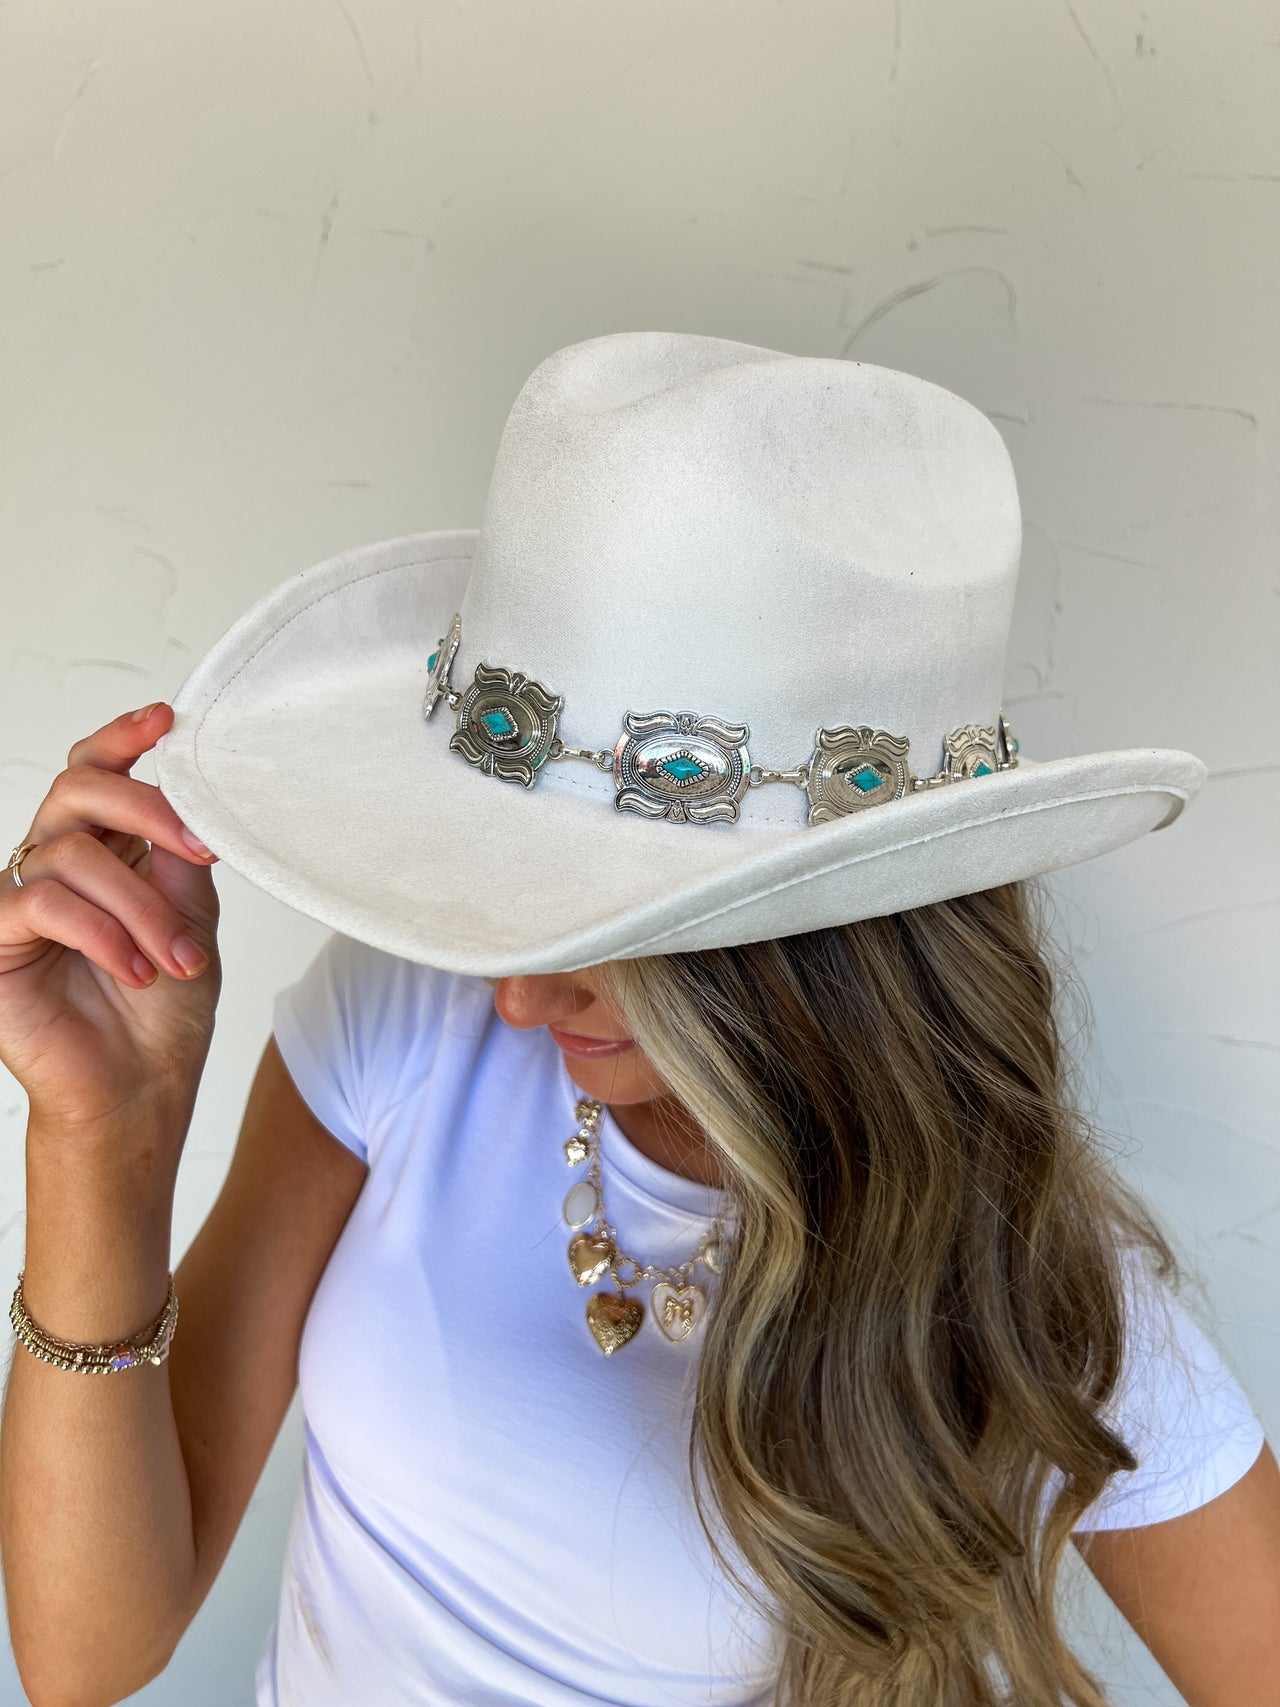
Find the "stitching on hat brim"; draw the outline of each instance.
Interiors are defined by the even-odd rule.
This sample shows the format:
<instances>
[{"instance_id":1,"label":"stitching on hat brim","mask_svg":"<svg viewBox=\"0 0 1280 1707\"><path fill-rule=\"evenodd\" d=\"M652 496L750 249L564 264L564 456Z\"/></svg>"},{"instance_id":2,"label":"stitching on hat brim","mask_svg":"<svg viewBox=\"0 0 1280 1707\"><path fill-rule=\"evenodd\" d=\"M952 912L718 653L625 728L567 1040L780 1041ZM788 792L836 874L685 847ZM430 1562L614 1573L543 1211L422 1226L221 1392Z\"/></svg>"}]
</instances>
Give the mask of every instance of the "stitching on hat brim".
<instances>
[{"instance_id":1,"label":"stitching on hat brim","mask_svg":"<svg viewBox=\"0 0 1280 1707\"><path fill-rule=\"evenodd\" d=\"M761 900L795 885L868 860L1008 818L1020 817L1072 804L1136 794L1166 794L1186 804L1190 794L1169 784L1151 785L1134 784L1116 788L1087 791L971 818L919 836L905 838L833 860L822 866L810 868L700 914L631 944L633 948L639 948Z\"/></svg>"},{"instance_id":2,"label":"stitching on hat brim","mask_svg":"<svg viewBox=\"0 0 1280 1707\"><path fill-rule=\"evenodd\" d=\"M473 554L443 549L434 555L420 556L402 561L384 563L320 591L262 637L252 651L243 657L233 674L225 679L214 696L204 708L192 737L193 751L201 726L225 693L262 651L309 611L329 598L385 574L424 567L444 562L469 563ZM362 552L389 548L397 541L393 540L376 545L359 547L314 566L314 572L327 568L331 569L346 558L358 558ZM222 638L229 642L240 623L236 623ZM277 593L277 588L263 596L265 604ZM210 661L214 654L210 652L204 661Z\"/></svg>"}]
</instances>

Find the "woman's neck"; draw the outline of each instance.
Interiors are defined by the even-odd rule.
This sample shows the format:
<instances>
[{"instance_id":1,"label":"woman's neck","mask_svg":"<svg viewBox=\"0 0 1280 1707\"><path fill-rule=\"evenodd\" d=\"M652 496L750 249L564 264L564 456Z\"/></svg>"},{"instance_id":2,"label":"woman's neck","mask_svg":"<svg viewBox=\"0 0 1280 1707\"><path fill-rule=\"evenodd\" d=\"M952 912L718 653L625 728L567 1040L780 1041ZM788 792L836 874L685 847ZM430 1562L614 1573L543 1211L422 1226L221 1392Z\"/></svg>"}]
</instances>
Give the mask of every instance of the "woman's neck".
<instances>
[{"instance_id":1,"label":"woman's neck","mask_svg":"<svg viewBox=\"0 0 1280 1707\"><path fill-rule=\"evenodd\" d=\"M644 1155L672 1173L718 1189L724 1182L718 1166L701 1130L682 1111L674 1112L670 1103L662 1107L652 1102L609 1104L609 1113L615 1124L631 1144Z\"/></svg>"}]
</instances>

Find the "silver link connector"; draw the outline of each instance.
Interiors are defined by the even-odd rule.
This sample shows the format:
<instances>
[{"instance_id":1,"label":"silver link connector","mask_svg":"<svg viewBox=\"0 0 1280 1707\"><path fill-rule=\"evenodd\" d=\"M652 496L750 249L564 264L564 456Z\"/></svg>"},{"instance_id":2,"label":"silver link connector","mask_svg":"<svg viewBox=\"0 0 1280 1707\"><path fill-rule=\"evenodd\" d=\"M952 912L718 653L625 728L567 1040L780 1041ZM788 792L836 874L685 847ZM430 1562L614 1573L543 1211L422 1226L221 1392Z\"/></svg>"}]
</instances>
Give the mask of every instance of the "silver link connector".
<instances>
[{"instance_id":1,"label":"silver link connector","mask_svg":"<svg viewBox=\"0 0 1280 1707\"><path fill-rule=\"evenodd\" d=\"M807 786L809 768L806 762L789 770L769 770L755 764L751 766L748 775L749 786L757 786L765 783L778 782L787 782L802 787Z\"/></svg>"},{"instance_id":2,"label":"silver link connector","mask_svg":"<svg viewBox=\"0 0 1280 1707\"><path fill-rule=\"evenodd\" d=\"M567 758L577 758L591 763L601 771L613 771L613 755L611 751L580 748L568 745L557 737L552 741L548 756L550 759Z\"/></svg>"}]
</instances>

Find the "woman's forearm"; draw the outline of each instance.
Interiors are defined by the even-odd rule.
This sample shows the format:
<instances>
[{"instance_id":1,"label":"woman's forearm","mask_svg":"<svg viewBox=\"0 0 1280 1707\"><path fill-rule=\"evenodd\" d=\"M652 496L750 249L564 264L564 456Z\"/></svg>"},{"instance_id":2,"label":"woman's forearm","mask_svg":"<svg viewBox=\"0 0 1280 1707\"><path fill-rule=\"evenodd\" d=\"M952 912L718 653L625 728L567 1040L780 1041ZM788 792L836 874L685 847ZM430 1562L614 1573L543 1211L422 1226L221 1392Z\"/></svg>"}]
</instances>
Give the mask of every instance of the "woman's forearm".
<instances>
[{"instance_id":1,"label":"woman's forearm","mask_svg":"<svg viewBox=\"0 0 1280 1707\"><path fill-rule=\"evenodd\" d=\"M121 1700L163 1669L176 1642L195 1567L190 1488L171 1402L168 1359L102 1375L73 1372L42 1361L15 1339L0 1425L0 1545L12 1644L22 1680L35 1707L96 1707ZM25 1299L30 1317L49 1334L71 1341L108 1342L133 1336L155 1321L166 1300L178 1144L166 1136L104 1131L87 1138L39 1130L27 1132Z\"/></svg>"}]
</instances>

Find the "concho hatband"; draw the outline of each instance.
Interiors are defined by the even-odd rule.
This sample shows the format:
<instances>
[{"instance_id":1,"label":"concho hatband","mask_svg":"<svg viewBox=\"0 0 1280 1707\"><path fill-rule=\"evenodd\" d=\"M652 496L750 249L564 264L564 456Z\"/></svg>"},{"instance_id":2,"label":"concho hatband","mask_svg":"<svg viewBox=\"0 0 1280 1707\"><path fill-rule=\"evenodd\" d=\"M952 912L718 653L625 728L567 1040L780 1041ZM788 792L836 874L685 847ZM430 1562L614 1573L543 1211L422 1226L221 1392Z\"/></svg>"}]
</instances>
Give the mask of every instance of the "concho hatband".
<instances>
[{"instance_id":1,"label":"concho hatband","mask_svg":"<svg viewBox=\"0 0 1280 1707\"><path fill-rule=\"evenodd\" d=\"M917 791L1015 768L1019 748L1001 709L993 726L964 725L945 736L941 768L923 778L910 773L908 738L864 725L819 728L809 757L791 770L767 770L751 762L747 748L749 726L690 711L625 712L622 730L612 750L568 746L557 733L563 698L520 672L479 663L470 686L460 692L451 686L448 675L462 635L459 613L429 658L423 714L428 719L441 699L457 711L456 725L448 746L487 775L531 787L548 761L578 758L614 775L614 808L679 823L738 821L740 802L748 787L786 781L807 791L809 825L866 810Z\"/></svg>"}]
</instances>

